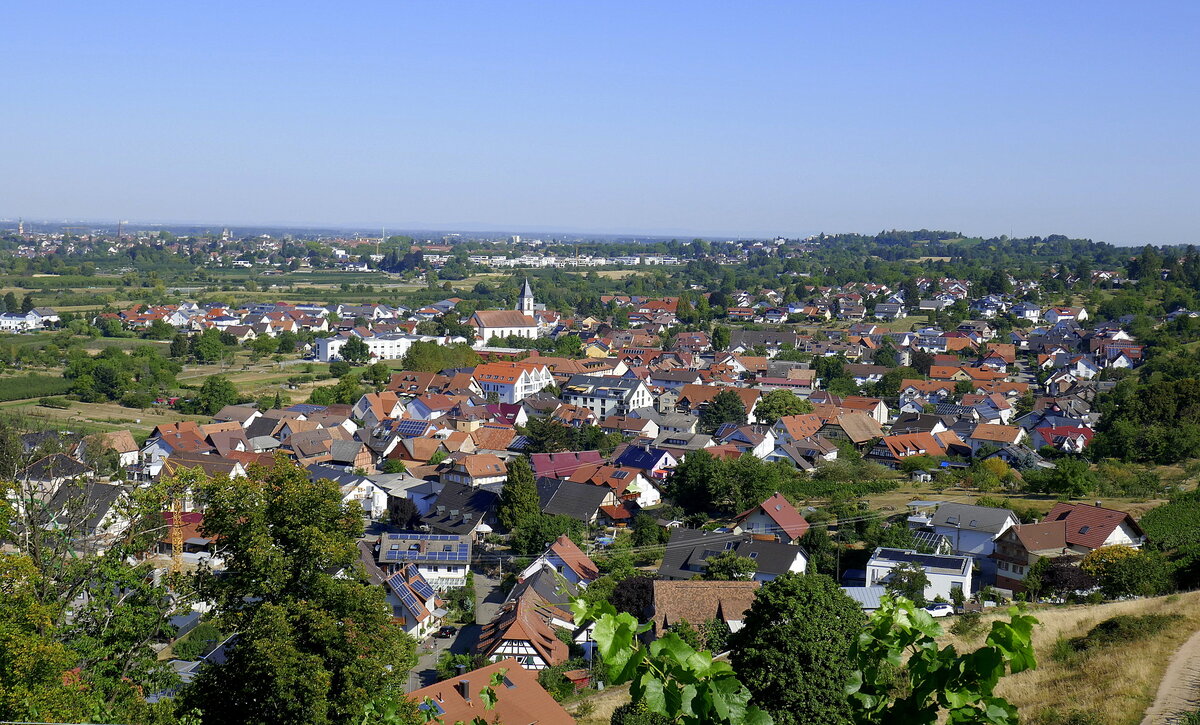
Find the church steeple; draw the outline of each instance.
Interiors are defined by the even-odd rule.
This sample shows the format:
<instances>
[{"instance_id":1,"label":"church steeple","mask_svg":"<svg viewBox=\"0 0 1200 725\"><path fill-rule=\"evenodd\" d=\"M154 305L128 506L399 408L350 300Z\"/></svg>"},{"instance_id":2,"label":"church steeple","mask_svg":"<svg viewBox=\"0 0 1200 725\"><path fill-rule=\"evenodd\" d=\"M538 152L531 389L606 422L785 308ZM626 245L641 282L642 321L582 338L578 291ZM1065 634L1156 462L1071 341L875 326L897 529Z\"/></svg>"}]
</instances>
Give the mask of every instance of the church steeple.
<instances>
[{"instance_id":1,"label":"church steeple","mask_svg":"<svg viewBox=\"0 0 1200 725\"><path fill-rule=\"evenodd\" d=\"M517 307L518 311L532 315L535 311L535 304L534 295L528 279L526 277L523 289L519 298Z\"/></svg>"}]
</instances>

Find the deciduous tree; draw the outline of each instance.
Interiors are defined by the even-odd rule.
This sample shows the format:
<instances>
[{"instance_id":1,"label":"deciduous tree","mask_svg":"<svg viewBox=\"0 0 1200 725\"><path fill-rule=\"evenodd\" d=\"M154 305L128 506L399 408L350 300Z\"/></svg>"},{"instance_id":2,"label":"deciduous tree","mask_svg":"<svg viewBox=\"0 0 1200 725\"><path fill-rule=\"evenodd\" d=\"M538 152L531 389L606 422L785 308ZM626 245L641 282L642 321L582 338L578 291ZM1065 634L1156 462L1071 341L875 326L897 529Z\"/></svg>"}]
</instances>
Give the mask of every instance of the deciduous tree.
<instances>
[{"instance_id":1,"label":"deciduous tree","mask_svg":"<svg viewBox=\"0 0 1200 725\"><path fill-rule=\"evenodd\" d=\"M776 723L783 725L846 723L852 718L845 688L854 669L849 654L852 643L862 630L866 620L860 605L844 594L832 578L822 575L801 575L787 573L761 586L744 620L743 628L731 637L731 661L740 678L752 694L752 701L770 713Z\"/></svg>"}]
</instances>

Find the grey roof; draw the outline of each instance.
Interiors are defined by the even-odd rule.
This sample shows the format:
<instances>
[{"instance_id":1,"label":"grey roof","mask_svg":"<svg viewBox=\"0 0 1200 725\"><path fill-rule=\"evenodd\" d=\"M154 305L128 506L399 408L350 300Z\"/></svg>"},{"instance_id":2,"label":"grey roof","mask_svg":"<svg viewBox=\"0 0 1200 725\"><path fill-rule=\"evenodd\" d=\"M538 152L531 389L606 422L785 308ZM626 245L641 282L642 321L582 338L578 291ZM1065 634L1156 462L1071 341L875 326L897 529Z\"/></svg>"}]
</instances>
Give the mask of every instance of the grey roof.
<instances>
[{"instance_id":1,"label":"grey roof","mask_svg":"<svg viewBox=\"0 0 1200 725\"><path fill-rule=\"evenodd\" d=\"M841 587L843 592L862 606L864 610L870 612L878 609L881 605L880 599L886 592L886 587L881 585L869 586Z\"/></svg>"},{"instance_id":2,"label":"grey roof","mask_svg":"<svg viewBox=\"0 0 1200 725\"><path fill-rule=\"evenodd\" d=\"M1012 510L958 503L942 503L932 518L932 525L944 527L986 532L996 535L1002 532L1010 518L1015 523L1018 519Z\"/></svg>"},{"instance_id":3,"label":"grey roof","mask_svg":"<svg viewBox=\"0 0 1200 725\"><path fill-rule=\"evenodd\" d=\"M349 472L337 467L319 464L308 465L305 470L309 473L310 480L315 481L325 479L335 482L340 486L351 484L357 484L365 480L369 480L367 476Z\"/></svg>"},{"instance_id":4,"label":"grey roof","mask_svg":"<svg viewBox=\"0 0 1200 725\"><path fill-rule=\"evenodd\" d=\"M46 510L54 522L67 528L90 535L96 531L117 501L126 492L122 486L95 482L84 483L76 482L66 482L60 486L47 506Z\"/></svg>"},{"instance_id":5,"label":"grey roof","mask_svg":"<svg viewBox=\"0 0 1200 725\"><path fill-rule=\"evenodd\" d=\"M808 557L801 547L777 542L756 540L749 534L724 533L682 528L674 528L665 550L664 559L658 573L661 578L687 580L704 571L706 559L710 556L729 551L754 559L760 574L779 575L789 571L798 554Z\"/></svg>"},{"instance_id":6,"label":"grey roof","mask_svg":"<svg viewBox=\"0 0 1200 725\"><path fill-rule=\"evenodd\" d=\"M331 460L340 463L348 463L353 462L363 448L363 444L359 441L355 440L334 440L331 444Z\"/></svg>"},{"instance_id":7,"label":"grey roof","mask_svg":"<svg viewBox=\"0 0 1200 725\"><path fill-rule=\"evenodd\" d=\"M16 473L17 480L42 481L48 481L73 478L84 476L93 472L91 467L71 457L61 453L53 453L39 459Z\"/></svg>"},{"instance_id":8,"label":"grey roof","mask_svg":"<svg viewBox=\"0 0 1200 725\"><path fill-rule=\"evenodd\" d=\"M549 477L539 477L536 482L540 505L543 513L550 515L565 515L584 522L590 522L596 515L599 507L605 498L613 490L606 486L575 482Z\"/></svg>"},{"instance_id":9,"label":"grey roof","mask_svg":"<svg viewBox=\"0 0 1200 725\"><path fill-rule=\"evenodd\" d=\"M476 528L478 524L493 513L499 499L499 495L491 491L456 483L445 483L432 508L422 519L422 523L429 526L433 531L454 534L468 534Z\"/></svg>"},{"instance_id":10,"label":"grey roof","mask_svg":"<svg viewBox=\"0 0 1200 725\"><path fill-rule=\"evenodd\" d=\"M712 437L706 434L674 432L669 431L659 435L654 441L652 445L658 448L668 448L692 450L697 450L707 447L712 441Z\"/></svg>"}]
</instances>

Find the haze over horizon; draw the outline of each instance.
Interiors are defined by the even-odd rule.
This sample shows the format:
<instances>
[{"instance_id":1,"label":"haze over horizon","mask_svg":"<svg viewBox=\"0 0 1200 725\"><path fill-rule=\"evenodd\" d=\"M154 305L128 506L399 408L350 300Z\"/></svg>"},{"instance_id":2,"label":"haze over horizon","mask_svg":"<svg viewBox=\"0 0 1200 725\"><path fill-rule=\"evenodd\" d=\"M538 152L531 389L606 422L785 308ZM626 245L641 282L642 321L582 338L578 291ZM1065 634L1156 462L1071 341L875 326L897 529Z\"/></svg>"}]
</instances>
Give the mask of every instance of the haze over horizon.
<instances>
[{"instance_id":1,"label":"haze over horizon","mask_svg":"<svg viewBox=\"0 0 1200 725\"><path fill-rule=\"evenodd\" d=\"M1191 127L1200 105L1200 48L1193 38L1200 6L1185 2L956 5L927 2L833 6L614 3L601 6L459 3L430 6L365 3L346 7L294 2L284 10L221 2L193 6L103 2L13 6L5 9L6 151L1 157L0 215L33 219L203 220L202 224L336 227L751 237L928 228L989 236L1062 234L1121 244L1194 243L1199 222L1200 143Z\"/></svg>"}]
</instances>

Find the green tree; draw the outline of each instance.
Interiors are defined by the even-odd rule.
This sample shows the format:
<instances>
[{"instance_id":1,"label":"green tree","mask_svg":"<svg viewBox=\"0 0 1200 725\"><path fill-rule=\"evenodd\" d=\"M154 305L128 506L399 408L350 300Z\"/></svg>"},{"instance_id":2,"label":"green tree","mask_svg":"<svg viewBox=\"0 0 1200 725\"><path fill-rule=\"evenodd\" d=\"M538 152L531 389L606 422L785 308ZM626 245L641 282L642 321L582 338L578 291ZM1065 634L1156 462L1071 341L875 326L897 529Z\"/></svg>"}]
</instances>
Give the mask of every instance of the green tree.
<instances>
[{"instance_id":1,"label":"green tree","mask_svg":"<svg viewBox=\"0 0 1200 725\"><path fill-rule=\"evenodd\" d=\"M634 708L642 707L680 725L770 725L772 718L750 703L752 693L740 683L730 664L712 658L711 654L698 652L673 632L666 633L648 646L641 643L638 636L649 629L650 624L640 624L632 614L616 612L612 605L605 601L590 604L582 598L571 603L576 622L582 625L595 621L594 636L607 683L614 685L629 684Z\"/></svg>"},{"instance_id":2,"label":"green tree","mask_svg":"<svg viewBox=\"0 0 1200 725\"><path fill-rule=\"evenodd\" d=\"M709 433L713 432L723 424L728 423L745 424L747 420L747 413L746 408L740 397L732 390L723 390L714 397L702 410L699 417L701 427Z\"/></svg>"},{"instance_id":3,"label":"green tree","mask_svg":"<svg viewBox=\"0 0 1200 725\"><path fill-rule=\"evenodd\" d=\"M844 688L854 670L848 652L866 622L861 606L844 594L832 578L822 575L785 574L761 586L744 618L744 627L731 637L731 662L752 695L753 702L770 713L775 722L781 725L850 722L851 712Z\"/></svg>"},{"instance_id":4,"label":"green tree","mask_svg":"<svg viewBox=\"0 0 1200 725\"><path fill-rule=\"evenodd\" d=\"M31 295L27 294L23 298L20 307L20 312L23 314L30 312L35 306Z\"/></svg>"},{"instance_id":5,"label":"green tree","mask_svg":"<svg viewBox=\"0 0 1200 725\"><path fill-rule=\"evenodd\" d=\"M925 588L929 586L929 579L923 567L918 564L910 562L905 562L893 568L885 582L885 589L894 596L902 596L913 602L918 606L926 606Z\"/></svg>"},{"instance_id":6,"label":"green tree","mask_svg":"<svg viewBox=\"0 0 1200 725\"><path fill-rule=\"evenodd\" d=\"M521 527L524 522L539 517L542 511L532 469L527 458L522 456L511 461L508 466L507 478L502 490L497 513L497 517L501 525L510 531Z\"/></svg>"},{"instance_id":7,"label":"green tree","mask_svg":"<svg viewBox=\"0 0 1200 725\"><path fill-rule=\"evenodd\" d=\"M188 355L188 342L186 337L177 333L172 339L168 354L172 358L180 358Z\"/></svg>"},{"instance_id":8,"label":"green tree","mask_svg":"<svg viewBox=\"0 0 1200 725\"><path fill-rule=\"evenodd\" d=\"M224 358L227 350L226 346L222 340L220 331L215 328L209 328L199 335L192 336L189 343L191 355L200 363L209 364L217 362Z\"/></svg>"},{"instance_id":9,"label":"green tree","mask_svg":"<svg viewBox=\"0 0 1200 725\"><path fill-rule=\"evenodd\" d=\"M747 580L753 577L757 570L757 565L754 560L737 554L731 551L727 551L708 558L705 562L705 570L703 576L705 580L721 581L742 580Z\"/></svg>"},{"instance_id":10,"label":"green tree","mask_svg":"<svg viewBox=\"0 0 1200 725\"><path fill-rule=\"evenodd\" d=\"M343 503L336 483L326 480L311 481L305 470L279 456L272 467L252 466L247 477L202 479L197 498L205 511L203 533L217 541L217 553L227 564L221 576L203 569L192 577L197 593L214 604L221 629L239 633L225 664L207 666L184 693L182 708L200 710L204 722L283 722L333 723L356 721L378 693L399 692L415 659L413 641L393 623L381 588L370 585L358 564L357 538L362 532L361 510Z\"/></svg>"},{"instance_id":11,"label":"green tree","mask_svg":"<svg viewBox=\"0 0 1200 725\"><path fill-rule=\"evenodd\" d=\"M368 380L378 388L382 388L390 380L391 370L387 363L381 360L368 366L363 373L363 379Z\"/></svg>"},{"instance_id":12,"label":"green tree","mask_svg":"<svg viewBox=\"0 0 1200 725\"><path fill-rule=\"evenodd\" d=\"M806 400L799 398L793 391L785 389L779 389L770 392L762 396L755 407L755 415L757 420L764 425L772 426L779 418L813 412L813 405Z\"/></svg>"},{"instance_id":13,"label":"green tree","mask_svg":"<svg viewBox=\"0 0 1200 725\"><path fill-rule=\"evenodd\" d=\"M711 334L711 344L713 349L717 351L723 351L729 348L731 340L730 332L728 327L721 325L714 325Z\"/></svg>"},{"instance_id":14,"label":"green tree","mask_svg":"<svg viewBox=\"0 0 1200 725\"><path fill-rule=\"evenodd\" d=\"M566 515L552 515L540 514L537 516L524 519L513 533L510 539L511 546L517 553L528 556L538 555L545 551L548 545L564 534L576 540L583 534L583 523Z\"/></svg>"},{"instance_id":15,"label":"green tree","mask_svg":"<svg viewBox=\"0 0 1200 725\"><path fill-rule=\"evenodd\" d=\"M224 407L236 403L239 397L236 386L226 377L219 375L207 377L199 390L196 399L196 408L199 412L209 415L214 415Z\"/></svg>"},{"instance_id":16,"label":"green tree","mask_svg":"<svg viewBox=\"0 0 1200 725\"><path fill-rule=\"evenodd\" d=\"M850 697L852 721L858 725L889 725L893 723L928 725L945 722L973 725L1017 725L1019 718L1016 707L994 693L1000 678L1036 667L1031 637L1036 619L1011 608L1009 621L995 620L983 647L973 652L959 654L952 644L939 649L937 640L943 633L942 627L927 613L908 600L884 597L880 609L873 613L866 629L855 638L848 660L854 670L845 689ZM904 665L905 686L897 686L898 666Z\"/></svg>"},{"instance_id":17,"label":"green tree","mask_svg":"<svg viewBox=\"0 0 1200 725\"><path fill-rule=\"evenodd\" d=\"M370 360L371 354L369 349L364 340L356 335L351 335L340 351L340 357L344 360L352 364L361 364Z\"/></svg>"}]
</instances>

